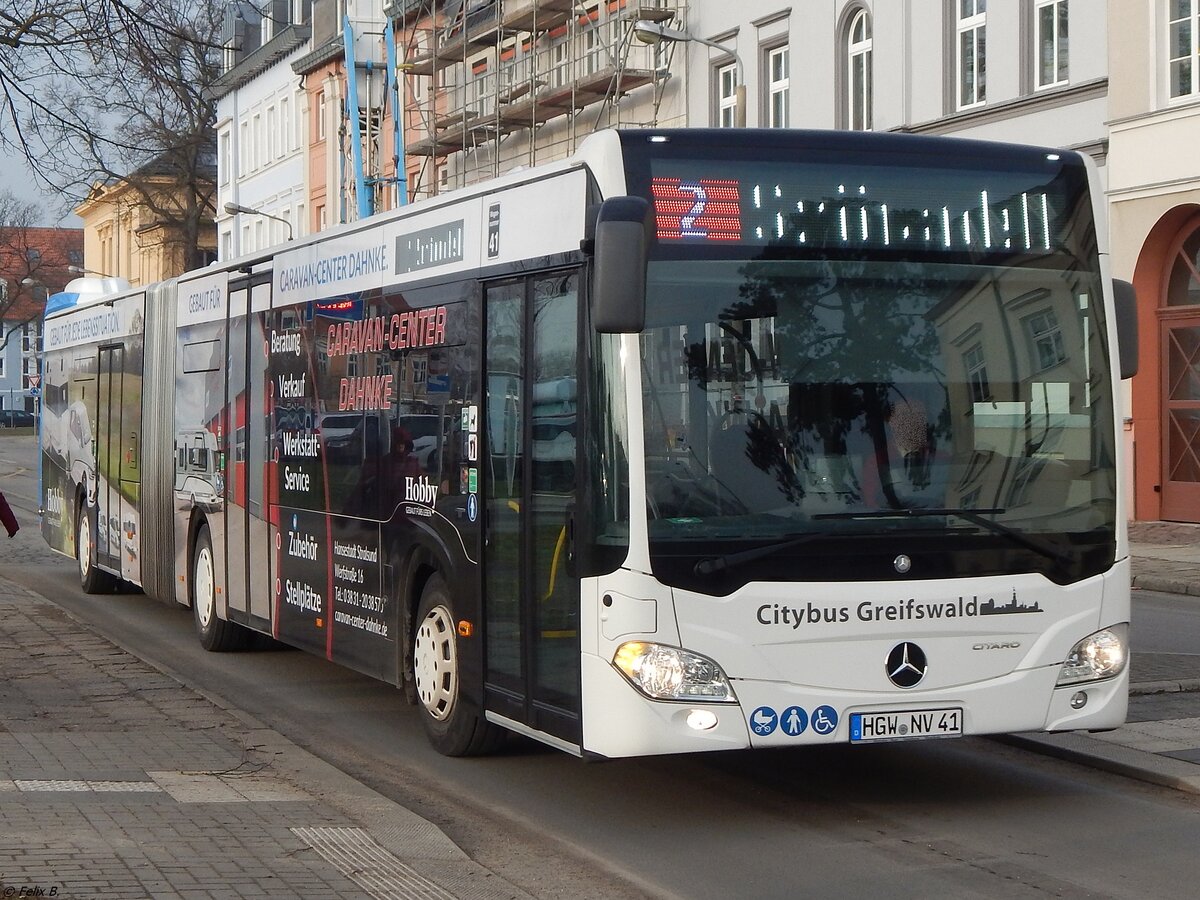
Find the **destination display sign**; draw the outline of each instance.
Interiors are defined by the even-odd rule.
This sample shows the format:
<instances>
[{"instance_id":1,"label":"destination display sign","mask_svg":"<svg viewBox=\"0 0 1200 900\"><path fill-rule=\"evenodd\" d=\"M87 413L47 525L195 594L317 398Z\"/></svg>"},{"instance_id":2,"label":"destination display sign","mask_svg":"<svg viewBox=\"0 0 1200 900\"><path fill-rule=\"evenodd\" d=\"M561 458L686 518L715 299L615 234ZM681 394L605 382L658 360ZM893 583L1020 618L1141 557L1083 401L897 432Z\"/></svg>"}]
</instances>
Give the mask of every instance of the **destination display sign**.
<instances>
[{"instance_id":1,"label":"destination display sign","mask_svg":"<svg viewBox=\"0 0 1200 900\"><path fill-rule=\"evenodd\" d=\"M1080 197L1081 183L1049 163L1045 172L927 169L894 165L775 163L717 159L653 159L650 190L656 221L656 237L661 244L734 244L789 247L805 250L890 250L929 253L1045 253L1062 249L1071 237L1070 217Z\"/></svg>"}]
</instances>

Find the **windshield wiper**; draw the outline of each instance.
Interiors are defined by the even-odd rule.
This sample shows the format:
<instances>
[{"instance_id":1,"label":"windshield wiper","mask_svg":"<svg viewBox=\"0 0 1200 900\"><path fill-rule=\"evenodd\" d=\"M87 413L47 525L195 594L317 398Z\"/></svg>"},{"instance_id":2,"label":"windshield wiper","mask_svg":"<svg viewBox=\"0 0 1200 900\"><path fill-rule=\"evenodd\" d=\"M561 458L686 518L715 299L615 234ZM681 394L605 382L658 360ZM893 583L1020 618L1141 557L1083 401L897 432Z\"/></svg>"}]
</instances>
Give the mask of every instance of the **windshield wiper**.
<instances>
[{"instance_id":1,"label":"windshield wiper","mask_svg":"<svg viewBox=\"0 0 1200 900\"><path fill-rule=\"evenodd\" d=\"M695 574L699 576L712 575L803 544L829 535L817 532L784 539L774 543L747 550L699 561L694 568Z\"/></svg>"},{"instance_id":2,"label":"windshield wiper","mask_svg":"<svg viewBox=\"0 0 1200 900\"><path fill-rule=\"evenodd\" d=\"M909 508L897 509L866 510L858 512L815 514L813 519L841 520L895 518L958 517L993 533L1004 536L1014 543L1059 563L1067 564L1072 560L1054 548L1019 531L985 516L1003 514L1007 509L996 508L962 509L958 508Z\"/></svg>"}]
</instances>

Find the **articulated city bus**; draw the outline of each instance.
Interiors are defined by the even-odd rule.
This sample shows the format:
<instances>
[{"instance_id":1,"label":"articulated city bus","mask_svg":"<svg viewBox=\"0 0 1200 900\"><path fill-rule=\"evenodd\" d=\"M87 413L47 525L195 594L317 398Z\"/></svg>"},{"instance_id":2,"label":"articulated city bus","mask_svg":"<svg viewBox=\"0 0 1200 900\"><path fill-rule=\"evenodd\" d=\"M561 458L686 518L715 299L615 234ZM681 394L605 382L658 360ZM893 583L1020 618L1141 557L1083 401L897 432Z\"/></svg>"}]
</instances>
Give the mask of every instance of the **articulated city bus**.
<instances>
[{"instance_id":1,"label":"articulated city bus","mask_svg":"<svg viewBox=\"0 0 1200 900\"><path fill-rule=\"evenodd\" d=\"M1117 727L1126 717L1130 579L1117 422L1120 378L1132 373L1129 290L1110 281L1099 194L1090 162L1074 152L905 135L732 130L602 131L573 156L152 286L106 294L82 278L53 298L46 315L44 385L58 397L56 439L41 455L45 540L77 561L85 590L108 591L122 581L192 609L200 641L211 651L245 648L259 632L399 686L418 707L432 744L451 756L488 752L511 730L579 755L609 756Z\"/></svg>"}]
</instances>

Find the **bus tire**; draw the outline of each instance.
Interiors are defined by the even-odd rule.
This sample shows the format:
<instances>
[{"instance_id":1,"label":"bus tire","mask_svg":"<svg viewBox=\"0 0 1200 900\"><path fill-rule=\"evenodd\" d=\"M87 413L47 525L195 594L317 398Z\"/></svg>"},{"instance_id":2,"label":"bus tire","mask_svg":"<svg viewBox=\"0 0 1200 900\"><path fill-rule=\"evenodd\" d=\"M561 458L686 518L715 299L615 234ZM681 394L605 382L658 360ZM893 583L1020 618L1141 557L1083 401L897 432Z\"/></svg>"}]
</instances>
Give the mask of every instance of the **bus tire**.
<instances>
[{"instance_id":1,"label":"bus tire","mask_svg":"<svg viewBox=\"0 0 1200 900\"><path fill-rule=\"evenodd\" d=\"M215 562L208 525L201 525L196 535L191 556L191 576L189 589L194 622L200 643L204 649L213 652L225 652L245 649L249 643L250 632L238 624L219 618L216 608Z\"/></svg>"},{"instance_id":2,"label":"bus tire","mask_svg":"<svg viewBox=\"0 0 1200 900\"><path fill-rule=\"evenodd\" d=\"M97 564L97 545L93 531L92 518L86 505L81 503L78 507L76 519L76 554L78 562L81 588L87 594L100 594L113 593L116 589L119 580L109 573L100 569Z\"/></svg>"},{"instance_id":3,"label":"bus tire","mask_svg":"<svg viewBox=\"0 0 1200 900\"><path fill-rule=\"evenodd\" d=\"M432 746L441 754L452 757L484 755L495 751L503 741L504 733L499 727L487 722L478 706L464 698L461 682L460 649L450 593L442 577L434 573L425 586L418 608L413 645L413 672L422 722Z\"/></svg>"}]
</instances>

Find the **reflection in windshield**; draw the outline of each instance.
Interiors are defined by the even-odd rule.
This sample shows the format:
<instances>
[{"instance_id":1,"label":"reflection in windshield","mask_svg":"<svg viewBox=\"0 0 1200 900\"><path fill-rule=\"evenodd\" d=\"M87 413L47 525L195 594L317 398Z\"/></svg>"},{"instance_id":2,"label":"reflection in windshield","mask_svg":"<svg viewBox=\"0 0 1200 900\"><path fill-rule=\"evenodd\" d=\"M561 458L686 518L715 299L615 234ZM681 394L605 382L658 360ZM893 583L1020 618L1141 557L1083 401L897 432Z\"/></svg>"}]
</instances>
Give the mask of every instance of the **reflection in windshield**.
<instances>
[{"instance_id":1,"label":"reflection in windshield","mask_svg":"<svg viewBox=\"0 0 1200 900\"><path fill-rule=\"evenodd\" d=\"M818 260L689 262L651 263L648 324L642 340L648 502L652 539L675 541L774 537L806 531L876 533L898 528L946 528L946 517L844 516L859 511L938 509L994 510L994 520L1020 532L1060 535L1113 527L1115 485L1110 384L1103 359L1098 273L1088 271L951 264Z\"/></svg>"}]
</instances>

